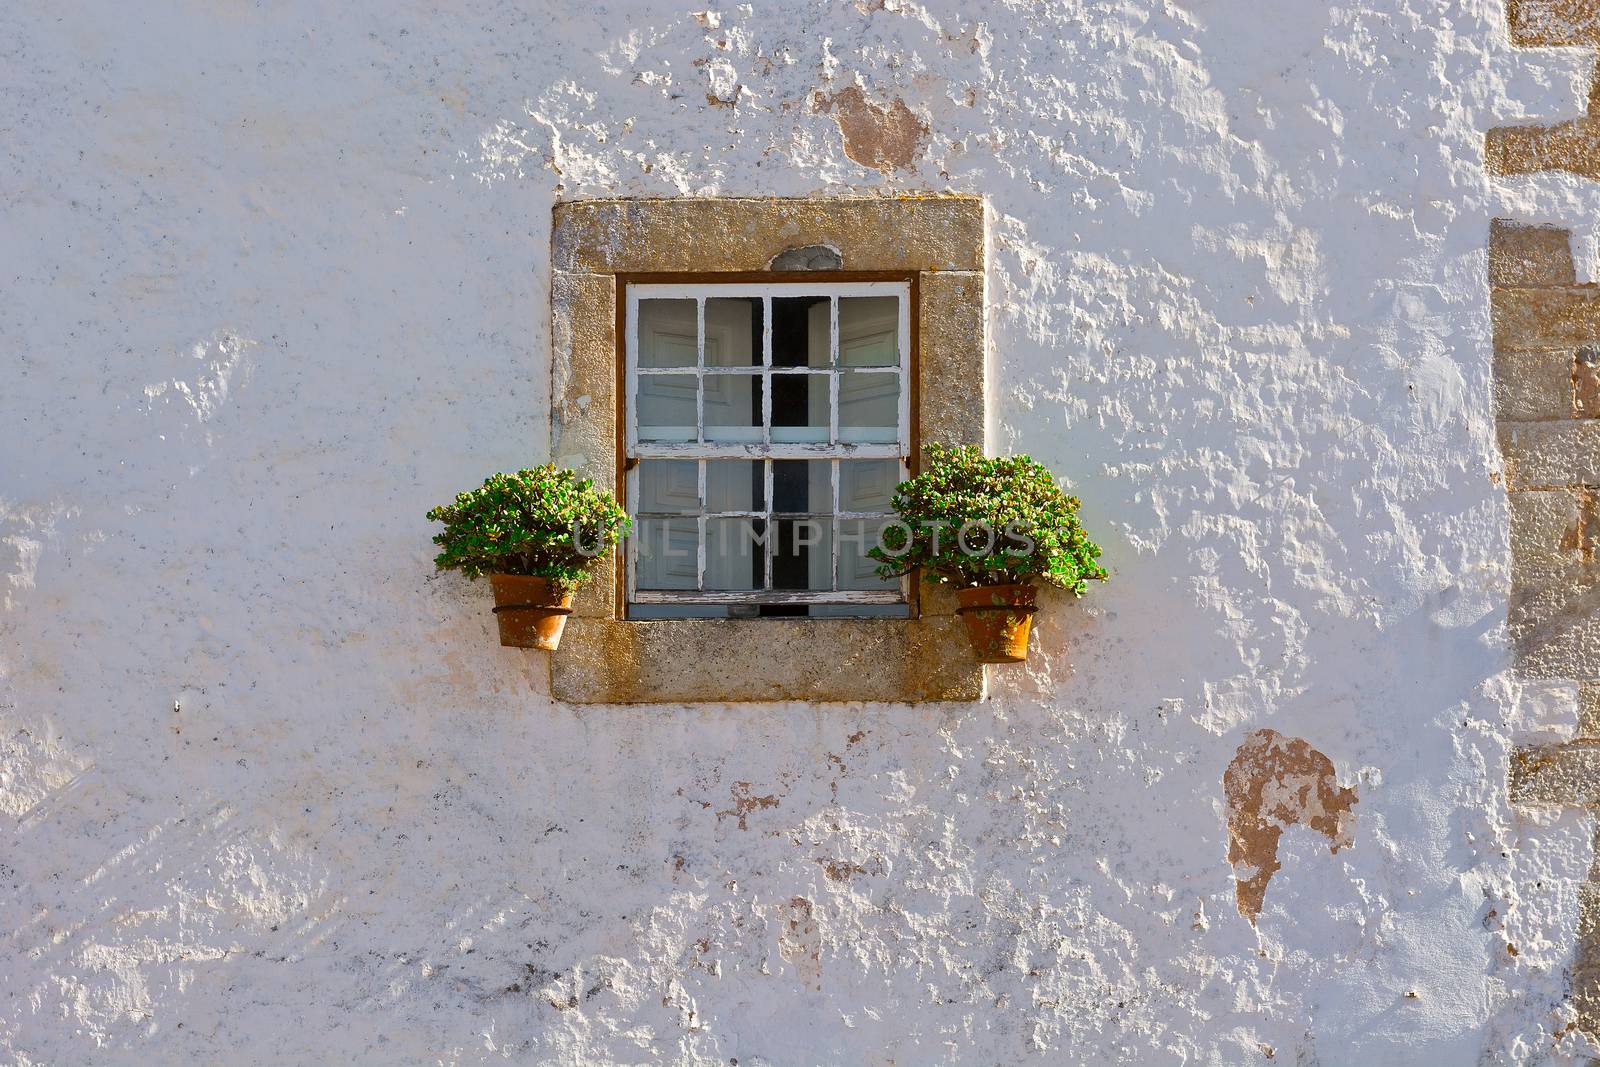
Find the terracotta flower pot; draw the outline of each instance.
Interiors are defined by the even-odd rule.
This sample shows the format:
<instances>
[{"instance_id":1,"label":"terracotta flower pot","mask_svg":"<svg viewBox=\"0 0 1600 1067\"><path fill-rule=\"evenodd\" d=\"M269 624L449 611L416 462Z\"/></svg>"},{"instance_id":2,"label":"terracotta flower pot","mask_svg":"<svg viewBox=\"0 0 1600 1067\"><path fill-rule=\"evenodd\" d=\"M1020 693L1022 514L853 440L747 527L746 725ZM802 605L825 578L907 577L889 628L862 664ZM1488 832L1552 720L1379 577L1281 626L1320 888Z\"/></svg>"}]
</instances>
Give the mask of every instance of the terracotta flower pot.
<instances>
[{"instance_id":1,"label":"terracotta flower pot","mask_svg":"<svg viewBox=\"0 0 1600 1067\"><path fill-rule=\"evenodd\" d=\"M1025 662L1032 615L1036 610L1037 587L1029 584L989 586L955 590L960 607L957 612L963 619L977 659L984 663Z\"/></svg>"},{"instance_id":2,"label":"terracotta flower pot","mask_svg":"<svg viewBox=\"0 0 1600 1067\"><path fill-rule=\"evenodd\" d=\"M556 596L547 578L493 573L489 575L496 602L494 609L502 645L553 651L558 648L567 616L571 613L571 594Z\"/></svg>"}]
</instances>

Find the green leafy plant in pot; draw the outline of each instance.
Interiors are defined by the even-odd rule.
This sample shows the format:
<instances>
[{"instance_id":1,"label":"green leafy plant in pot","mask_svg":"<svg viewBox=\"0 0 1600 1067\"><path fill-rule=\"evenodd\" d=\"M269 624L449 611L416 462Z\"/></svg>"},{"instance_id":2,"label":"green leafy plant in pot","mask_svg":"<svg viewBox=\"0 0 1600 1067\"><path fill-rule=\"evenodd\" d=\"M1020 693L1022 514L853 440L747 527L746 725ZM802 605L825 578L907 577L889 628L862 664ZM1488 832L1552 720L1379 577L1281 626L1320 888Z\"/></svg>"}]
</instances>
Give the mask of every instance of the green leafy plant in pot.
<instances>
[{"instance_id":1,"label":"green leafy plant in pot","mask_svg":"<svg viewBox=\"0 0 1600 1067\"><path fill-rule=\"evenodd\" d=\"M440 570L458 570L471 580L487 573L496 599L495 613L502 645L556 651L571 607L572 594L629 531L631 521L612 495L570 470L551 465L492 475L478 488L459 494L451 503L430 509L427 519L443 523L445 528L432 539L441 549L434 562Z\"/></svg>"},{"instance_id":2,"label":"green leafy plant in pot","mask_svg":"<svg viewBox=\"0 0 1600 1067\"><path fill-rule=\"evenodd\" d=\"M901 520L886 527L880 545L868 551L881 577L894 578L920 568L928 581L952 585L975 654L981 662L1025 661L1032 614L1037 610L1037 582L1049 583L1081 597L1089 581L1106 579L1107 572L1097 561L1102 551L1086 534L1078 519L1079 500L1064 493L1049 470L1026 455L989 459L975 446L950 447L935 444L926 447L923 471L897 487L892 503Z\"/></svg>"}]
</instances>

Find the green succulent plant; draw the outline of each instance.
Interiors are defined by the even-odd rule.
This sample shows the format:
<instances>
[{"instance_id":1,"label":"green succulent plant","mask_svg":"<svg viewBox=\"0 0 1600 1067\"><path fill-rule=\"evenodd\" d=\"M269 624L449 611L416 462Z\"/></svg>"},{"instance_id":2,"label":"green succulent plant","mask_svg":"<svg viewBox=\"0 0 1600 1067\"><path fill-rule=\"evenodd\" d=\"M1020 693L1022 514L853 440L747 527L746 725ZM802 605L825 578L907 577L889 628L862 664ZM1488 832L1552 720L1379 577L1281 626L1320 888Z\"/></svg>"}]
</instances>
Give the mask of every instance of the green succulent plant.
<instances>
[{"instance_id":1,"label":"green succulent plant","mask_svg":"<svg viewBox=\"0 0 1600 1067\"><path fill-rule=\"evenodd\" d=\"M459 570L472 580L487 572L548 578L559 593L573 591L630 530L630 520L612 495L570 470L551 465L492 475L478 488L457 495L453 502L430 509L426 517L445 526L432 540L443 550L434 559L439 570Z\"/></svg>"},{"instance_id":2,"label":"green succulent plant","mask_svg":"<svg viewBox=\"0 0 1600 1067\"><path fill-rule=\"evenodd\" d=\"M988 459L977 446L952 447L935 444L925 447L926 462L920 474L898 485L892 503L903 524L890 524L884 531L881 545L868 551L881 578L895 578L921 567L927 580L967 588L1043 581L1083 596L1090 580L1105 580L1107 572L1097 561L1102 549L1085 534L1077 515L1081 501L1064 493L1049 470L1026 455Z\"/></svg>"}]
</instances>

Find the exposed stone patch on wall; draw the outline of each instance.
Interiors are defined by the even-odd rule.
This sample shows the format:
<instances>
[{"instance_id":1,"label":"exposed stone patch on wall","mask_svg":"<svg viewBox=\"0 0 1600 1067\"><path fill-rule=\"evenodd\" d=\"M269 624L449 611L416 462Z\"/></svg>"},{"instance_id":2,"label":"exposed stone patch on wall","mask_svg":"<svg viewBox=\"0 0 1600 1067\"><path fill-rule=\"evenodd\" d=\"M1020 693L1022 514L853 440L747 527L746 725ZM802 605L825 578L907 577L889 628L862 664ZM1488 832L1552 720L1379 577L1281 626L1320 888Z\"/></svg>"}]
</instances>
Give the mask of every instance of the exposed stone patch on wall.
<instances>
[{"instance_id":1,"label":"exposed stone patch on wall","mask_svg":"<svg viewBox=\"0 0 1600 1067\"><path fill-rule=\"evenodd\" d=\"M820 935L812 902L803 896L796 896L779 908L779 916L783 925L780 933L779 946L780 955L793 966L805 989L815 992L821 989Z\"/></svg>"},{"instance_id":2,"label":"exposed stone patch on wall","mask_svg":"<svg viewBox=\"0 0 1600 1067\"><path fill-rule=\"evenodd\" d=\"M1520 672L1531 678L1577 681L1580 709L1576 739L1566 744L1522 749L1511 762L1509 787L1513 803L1596 807L1600 802L1600 568L1595 565L1600 526L1600 288L1577 282L1569 230L1496 219L1491 225L1489 248L1497 433L1504 457L1511 516L1512 586L1509 625ZM1560 123L1494 128L1486 135L1486 161L1491 174L1512 175L1554 170L1600 179L1600 70L1596 68L1585 116ZM1510 0L1507 11L1512 40L1525 47L1600 44L1600 5L1590 0ZM1600 869L1593 869L1578 894L1578 946L1569 978L1577 1029L1600 1040Z\"/></svg>"},{"instance_id":3,"label":"exposed stone patch on wall","mask_svg":"<svg viewBox=\"0 0 1600 1067\"><path fill-rule=\"evenodd\" d=\"M1600 45L1600 6L1592 0L1508 0L1507 17L1513 43L1524 47L1557 46L1591 43Z\"/></svg>"},{"instance_id":4,"label":"exposed stone patch on wall","mask_svg":"<svg viewBox=\"0 0 1600 1067\"><path fill-rule=\"evenodd\" d=\"M833 114L842 134L845 154L855 162L891 175L896 169L910 168L921 153L930 129L901 99L895 98L886 107L871 102L858 86L849 86L833 94L813 93L812 104L817 111Z\"/></svg>"},{"instance_id":5,"label":"exposed stone patch on wall","mask_svg":"<svg viewBox=\"0 0 1600 1067\"><path fill-rule=\"evenodd\" d=\"M1576 283L1575 267L1569 233L1560 227L1518 225L1507 220L1495 220L1491 225L1491 237L1489 247L1489 277L1492 286L1571 285Z\"/></svg>"},{"instance_id":6,"label":"exposed stone patch on wall","mask_svg":"<svg viewBox=\"0 0 1600 1067\"><path fill-rule=\"evenodd\" d=\"M1510 793L1515 804L1600 805L1600 629L1600 572L1595 551L1600 542L1600 405L1596 405L1595 341L1600 343L1600 290L1576 283L1569 231L1558 227L1521 225L1498 219L1491 226L1489 260L1493 305L1497 429L1504 456L1511 514L1512 588L1509 625L1521 672L1529 677L1578 681L1580 713L1577 738L1567 744L1520 750L1511 764ZM1579 893L1578 949L1571 975L1571 995L1580 1030L1600 1038L1600 871L1593 871Z\"/></svg>"},{"instance_id":7,"label":"exposed stone patch on wall","mask_svg":"<svg viewBox=\"0 0 1600 1067\"><path fill-rule=\"evenodd\" d=\"M1600 406L1596 404L1595 342L1600 342L1600 288L1575 283L1568 233L1560 228L1520 226L1499 219L1492 225L1490 251L1494 332L1497 428L1504 456L1512 519L1513 583L1510 625L1522 672L1530 676L1600 682L1600 571L1594 564L1600 529L1596 492L1600 484Z\"/></svg>"},{"instance_id":8,"label":"exposed stone patch on wall","mask_svg":"<svg viewBox=\"0 0 1600 1067\"><path fill-rule=\"evenodd\" d=\"M1228 813L1229 846L1228 859L1236 874L1236 901L1239 912L1254 925L1262 909L1268 883L1281 866L1278 857L1278 844L1283 831L1294 825L1303 825L1327 837L1331 853L1353 844L1357 796L1353 788L1339 786L1332 761L1302 738L1290 738L1268 728L1254 731L1239 748L1223 777Z\"/></svg>"}]
</instances>

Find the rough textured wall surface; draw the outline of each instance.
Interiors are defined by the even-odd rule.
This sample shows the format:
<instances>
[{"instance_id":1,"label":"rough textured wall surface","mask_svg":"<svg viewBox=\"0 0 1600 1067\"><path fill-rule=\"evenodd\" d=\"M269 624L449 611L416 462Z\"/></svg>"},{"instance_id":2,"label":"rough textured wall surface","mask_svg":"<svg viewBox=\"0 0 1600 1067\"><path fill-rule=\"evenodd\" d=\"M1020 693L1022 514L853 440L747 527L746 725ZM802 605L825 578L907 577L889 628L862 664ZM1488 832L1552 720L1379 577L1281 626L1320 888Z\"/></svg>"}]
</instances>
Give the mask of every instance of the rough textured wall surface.
<instances>
[{"instance_id":1,"label":"rough textured wall surface","mask_svg":"<svg viewBox=\"0 0 1600 1067\"><path fill-rule=\"evenodd\" d=\"M437 13L422 5L8 5L2 12L0 395L0 931L0 1052L12 1064L617 1063L1571 1064L1590 1052L1568 990L1579 889L1593 851L1580 809L1511 807L1506 786L1514 748L1573 733L1575 687L1511 671L1509 512L1495 439L1486 237L1491 216L1569 224L1596 217L1595 184L1570 171L1490 179L1484 131L1584 116L1593 49L1517 50L1498 2L1325 4L1319 0L1070 1L1049 6L859 0L699 9L621 2ZM1114 574L1087 604L1048 603L1029 665L995 673L983 705L564 707L550 701L541 664L494 643L485 590L431 575L424 509L491 470L543 460L549 445L550 206L558 197L869 193L951 189L989 196L990 419L997 448L1028 451L1070 475ZM1318 789L1355 798L1337 850L1306 821L1283 827L1254 924L1239 912L1223 775L1259 730L1316 761ZM1594 280L1594 234L1576 232L1576 280Z\"/></svg>"}]
</instances>

